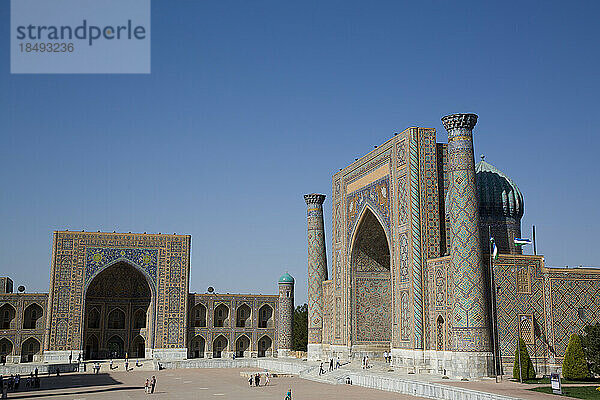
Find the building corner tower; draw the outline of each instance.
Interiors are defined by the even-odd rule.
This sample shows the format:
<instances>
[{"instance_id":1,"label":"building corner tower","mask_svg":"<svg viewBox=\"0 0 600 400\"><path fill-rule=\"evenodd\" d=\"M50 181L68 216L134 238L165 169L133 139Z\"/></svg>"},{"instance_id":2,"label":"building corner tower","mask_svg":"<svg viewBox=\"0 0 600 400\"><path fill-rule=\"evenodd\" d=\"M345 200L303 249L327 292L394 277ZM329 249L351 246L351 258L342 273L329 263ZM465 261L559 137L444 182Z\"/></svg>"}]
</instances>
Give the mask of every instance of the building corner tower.
<instances>
[{"instance_id":1,"label":"building corner tower","mask_svg":"<svg viewBox=\"0 0 600 400\"><path fill-rule=\"evenodd\" d=\"M294 308L294 278L287 272L281 276L278 282L279 290L278 309L279 309L278 332L278 348L277 352L278 357L289 357L292 349L293 339L292 333Z\"/></svg>"},{"instance_id":2,"label":"building corner tower","mask_svg":"<svg viewBox=\"0 0 600 400\"><path fill-rule=\"evenodd\" d=\"M323 309L323 290L322 285L323 281L327 280L327 264L326 255L323 210L322 206L326 196L322 194L312 194L303 195L307 206L308 244L308 359L311 360L321 359L322 347Z\"/></svg>"},{"instance_id":3,"label":"building corner tower","mask_svg":"<svg viewBox=\"0 0 600 400\"><path fill-rule=\"evenodd\" d=\"M454 114L442 117L442 122L448 133L449 207L451 236L450 267L452 279L451 330L451 344L452 352L451 373L456 376L471 377L491 376L493 368L487 310L486 288L483 267L479 230L479 214L475 178L475 169L472 131L477 121L477 114Z\"/></svg>"}]
</instances>

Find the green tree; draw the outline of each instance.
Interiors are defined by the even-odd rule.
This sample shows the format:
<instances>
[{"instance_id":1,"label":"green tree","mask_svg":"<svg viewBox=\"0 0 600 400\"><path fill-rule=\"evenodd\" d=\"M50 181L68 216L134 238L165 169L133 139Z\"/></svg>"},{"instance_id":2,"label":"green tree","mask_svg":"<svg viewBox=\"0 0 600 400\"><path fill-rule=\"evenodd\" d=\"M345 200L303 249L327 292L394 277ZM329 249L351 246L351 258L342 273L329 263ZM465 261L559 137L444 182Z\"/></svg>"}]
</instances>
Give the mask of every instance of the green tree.
<instances>
[{"instance_id":1,"label":"green tree","mask_svg":"<svg viewBox=\"0 0 600 400\"><path fill-rule=\"evenodd\" d=\"M571 334L563 362L562 371L563 375L566 379L577 380L582 380L589 377L589 371L580 337L576 334Z\"/></svg>"},{"instance_id":2,"label":"green tree","mask_svg":"<svg viewBox=\"0 0 600 400\"><path fill-rule=\"evenodd\" d=\"M306 303L296 307L294 311L293 319L292 340L292 350L299 351L307 351L308 335L308 307Z\"/></svg>"},{"instance_id":3,"label":"green tree","mask_svg":"<svg viewBox=\"0 0 600 400\"><path fill-rule=\"evenodd\" d=\"M585 356L588 363L589 368L593 374L600 375L600 323L596 323L595 325L589 325L584 328L584 336L581 337L582 344L584 351Z\"/></svg>"},{"instance_id":4,"label":"green tree","mask_svg":"<svg viewBox=\"0 0 600 400\"><path fill-rule=\"evenodd\" d=\"M521 375L523 380L534 379L536 378L536 373L532 362L528 352L527 347L523 339L519 338L517 347L515 353L515 357L513 369L513 379L520 380L519 367L519 360L520 360L521 370ZM520 358L519 357L519 348L520 350Z\"/></svg>"}]
</instances>

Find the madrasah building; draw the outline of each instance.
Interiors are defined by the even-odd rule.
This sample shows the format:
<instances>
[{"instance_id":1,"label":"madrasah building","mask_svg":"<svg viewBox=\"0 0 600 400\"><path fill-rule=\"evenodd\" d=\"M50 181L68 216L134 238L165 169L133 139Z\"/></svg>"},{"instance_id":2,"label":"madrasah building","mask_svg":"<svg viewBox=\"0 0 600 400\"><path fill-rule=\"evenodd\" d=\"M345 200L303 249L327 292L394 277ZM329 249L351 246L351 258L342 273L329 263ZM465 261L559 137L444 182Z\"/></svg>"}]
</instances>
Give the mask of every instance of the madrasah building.
<instances>
[{"instance_id":1,"label":"madrasah building","mask_svg":"<svg viewBox=\"0 0 600 400\"><path fill-rule=\"evenodd\" d=\"M504 374L512 366L518 337L523 338L539 375L548 373L561 366L570 334L581 333L586 325L600 322L600 268L547 268L542 255L524 255L513 239L520 238L524 203L521 191L511 179L483 159L475 165L473 149L473 130L477 121L476 114L455 114L441 118L448 135L448 143L436 143L436 129L413 127L405 130L335 174L332 179L332 197L331 274L327 265L323 216L324 194L306 194L308 226L308 259L309 359L322 359L335 355L345 357L380 357L383 352L391 352L393 365L401 371L416 373L436 373L459 377L491 376L503 366ZM493 277L490 273L490 235L494 239L500 254L492 263Z\"/></svg>"},{"instance_id":2,"label":"madrasah building","mask_svg":"<svg viewBox=\"0 0 600 400\"><path fill-rule=\"evenodd\" d=\"M136 359L175 360L194 358L272 357L289 355L292 343L292 322L294 306L294 278L286 272L277 282L278 292L272 295L228 294L214 293L211 289L206 293L189 293L191 236L185 235L56 231L53 235L49 293L24 293L21 287L15 294L12 280L7 277L0 278L0 363L17 363L35 362L62 363L82 359L132 358Z\"/></svg>"}]
</instances>

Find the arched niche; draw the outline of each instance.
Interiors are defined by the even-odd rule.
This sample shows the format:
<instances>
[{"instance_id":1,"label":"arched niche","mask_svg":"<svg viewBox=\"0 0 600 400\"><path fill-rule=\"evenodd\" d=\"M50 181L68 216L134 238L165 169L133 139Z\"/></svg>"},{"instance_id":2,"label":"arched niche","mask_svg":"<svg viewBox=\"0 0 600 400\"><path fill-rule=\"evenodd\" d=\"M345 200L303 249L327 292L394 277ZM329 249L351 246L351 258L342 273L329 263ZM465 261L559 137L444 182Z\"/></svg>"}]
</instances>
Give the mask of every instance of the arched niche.
<instances>
[{"instance_id":1,"label":"arched niche","mask_svg":"<svg viewBox=\"0 0 600 400\"><path fill-rule=\"evenodd\" d=\"M151 280L145 272L138 267L126 261L121 260L106 267L96 274L88 285L85 294L85 312L84 319L86 323L83 337L87 338L92 332L98 340L98 348L96 358L100 359L113 358L115 353L124 357L126 354L130 357L141 353L140 340L144 341L144 348L152 348L154 324L154 313L155 295ZM91 356L91 351L87 355Z\"/></svg>"},{"instance_id":2,"label":"arched niche","mask_svg":"<svg viewBox=\"0 0 600 400\"><path fill-rule=\"evenodd\" d=\"M42 325L38 326L38 323L41 322L41 318L43 314L43 310L41 306L35 303L33 303L26 307L23 314L23 329L33 329L42 328Z\"/></svg>"},{"instance_id":3,"label":"arched niche","mask_svg":"<svg viewBox=\"0 0 600 400\"><path fill-rule=\"evenodd\" d=\"M392 314L391 261L388 239L384 227L368 205L364 210L357 226L353 240L351 253L352 283L353 341L358 344L389 345L391 340Z\"/></svg>"}]
</instances>

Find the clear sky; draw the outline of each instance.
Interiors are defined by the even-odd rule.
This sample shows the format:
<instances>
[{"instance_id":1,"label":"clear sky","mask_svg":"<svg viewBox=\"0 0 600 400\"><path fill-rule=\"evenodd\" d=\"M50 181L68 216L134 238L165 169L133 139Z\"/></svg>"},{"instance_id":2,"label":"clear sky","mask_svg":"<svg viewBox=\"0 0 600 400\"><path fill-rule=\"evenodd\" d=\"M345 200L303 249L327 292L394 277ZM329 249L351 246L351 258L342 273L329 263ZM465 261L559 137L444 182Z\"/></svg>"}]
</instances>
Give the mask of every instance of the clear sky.
<instances>
[{"instance_id":1,"label":"clear sky","mask_svg":"<svg viewBox=\"0 0 600 400\"><path fill-rule=\"evenodd\" d=\"M183 233L192 235L191 291L204 292L210 284L220 292L275 293L277 277L286 270L296 277L296 303L306 301L306 208L302 195L309 192L327 193L325 212L328 248L331 235L331 174L410 125L437 128L439 142L447 139L439 118L453 112L476 112L480 117L474 134L477 154L486 153L486 160L512 177L525 196L524 237L535 223L538 235L538 253L544 254L548 265L600 265L597 247L600 231L597 122L600 90L599 2L495 2L305 1L301 2L255 1L224 2L152 0L152 74L146 75L9 75L9 1L0 1L0 137L0 272L32 291L47 291L53 229Z\"/></svg>"}]
</instances>

